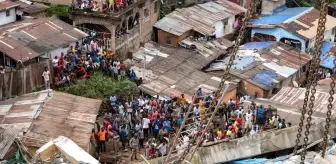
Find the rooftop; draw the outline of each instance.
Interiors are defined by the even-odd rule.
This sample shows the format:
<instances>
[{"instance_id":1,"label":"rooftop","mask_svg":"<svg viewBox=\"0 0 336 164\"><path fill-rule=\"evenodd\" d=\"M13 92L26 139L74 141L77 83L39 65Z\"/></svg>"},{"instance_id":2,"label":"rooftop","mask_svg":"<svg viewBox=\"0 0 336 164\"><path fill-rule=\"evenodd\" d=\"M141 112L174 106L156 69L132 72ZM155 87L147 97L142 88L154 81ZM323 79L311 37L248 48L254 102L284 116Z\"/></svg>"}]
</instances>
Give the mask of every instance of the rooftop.
<instances>
[{"instance_id":1,"label":"rooftop","mask_svg":"<svg viewBox=\"0 0 336 164\"><path fill-rule=\"evenodd\" d=\"M327 42L323 42L322 45L322 49L320 58L321 60L320 66L323 67L331 69L333 69L334 65L334 62L336 50L336 44L334 43Z\"/></svg>"},{"instance_id":2,"label":"rooftop","mask_svg":"<svg viewBox=\"0 0 336 164\"><path fill-rule=\"evenodd\" d=\"M250 82L265 89L273 88L276 84L292 75L293 74L298 71L299 68L309 62L311 58L310 56L295 49L289 45L279 42L251 42L240 46L236 59L232 65L230 73L242 79L245 79ZM223 57L223 59L211 64L207 71L214 71L221 70L225 69L229 60L229 56ZM299 55L301 55L301 61L300 63Z\"/></svg>"},{"instance_id":3,"label":"rooftop","mask_svg":"<svg viewBox=\"0 0 336 164\"><path fill-rule=\"evenodd\" d=\"M3 0L5 1L0 1L0 11L2 11L7 10L12 8L17 7L21 4L17 2L13 2L8 0Z\"/></svg>"},{"instance_id":4,"label":"rooftop","mask_svg":"<svg viewBox=\"0 0 336 164\"><path fill-rule=\"evenodd\" d=\"M32 14L41 12L46 10L50 7L39 3L32 3L34 4L26 5L20 5L20 11L21 11L28 14Z\"/></svg>"},{"instance_id":5,"label":"rooftop","mask_svg":"<svg viewBox=\"0 0 336 164\"><path fill-rule=\"evenodd\" d=\"M238 14L246 12L246 9L234 3L230 2L226 0L219 0L217 1L204 3L195 5L191 7L178 9L167 15L162 19L157 22L154 26L159 29L173 34L179 36L190 30L196 31L204 35L208 35L208 36L212 35L215 31L214 26L216 22L221 21L228 18Z\"/></svg>"},{"instance_id":6,"label":"rooftop","mask_svg":"<svg viewBox=\"0 0 336 164\"><path fill-rule=\"evenodd\" d=\"M29 19L24 21L12 23L7 25L0 28L0 33L2 34L0 37L0 50L6 54L9 57L17 61L22 60L23 62L41 55L61 47L67 46L71 43L87 36L87 34L76 28L53 17L49 18Z\"/></svg>"},{"instance_id":7,"label":"rooftop","mask_svg":"<svg viewBox=\"0 0 336 164\"><path fill-rule=\"evenodd\" d=\"M298 35L303 38L307 39L311 39L315 37L317 32L318 20L320 14L318 10L311 7L298 7L294 8L284 8L284 9L274 13L273 15L269 15L263 16L253 21L252 22L252 27L260 28L280 27L287 30L292 33ZM326 27L326 31L330 30L336 26L336 18L331 16L327 15Z\"/></svg>"},{"instance_id":8,"label":"rooftop","mask_svg":"<svg viewBox=\"0 0 336 164\"><path fill-rule=\"evenodd\" d=\"M95 122L97 114L101 104L101 100L90 99L54 91L51 92L49 97L47 91L42 91L40 92L26 94L15 98L0 102L0 127L5 128L16 128L21 130L21 132L25 132L23 141L26 146L40 147L52 139L62 135L72 139L78 145L85 150L88 150L90 134Z\"/></svg>"},{"instance_id":9,"label":"rooftop","mask_svg":"<svg viewBox=\"0 0 336 164\"><path fill-rule=\"evenodd\" d=\"M135 70L138 77L143 77L142 69L145 65L145 83L139 86L140 88L151 95L170 96L174 94L177 95L184 93L189 100L192 94L200 87L202 87L204 93L209 93L214 92L220 82L220 78L214 76L203 72L200 70L213 60L217 58L220 54L209 56L205 56L183 48L172 48L158 45L158 44L147 43L144 48L141 49L133 55L134 60L137 61L131 69ZM233 85L229 85L228 91L233 89L237 86ZM146 65L144 62L144 57L146 60Z\"/></svg>"},{"instance_id":10,"label":"rooftop","mask_svg":"<svg viewBox=\"0 0 336 164\"><path fill-rule=\"evenodd\" d=\"M297 109L302 108L304 101L305 93L306 89L304 88L283 87L279 92L270 99L271 102L284 105L290 108L294 108L293 107ZM329 93L328 91L324 91L318 90L315 94L315 101L313 110L315 114L315 116L321 116L325 117L325 113L327 112L327 108L326 107L328 103ZM336 101L334 101L333 104L333 110L335 110ZM335 113L332 114L335 115Z\"/></svg>"}]
</instances>

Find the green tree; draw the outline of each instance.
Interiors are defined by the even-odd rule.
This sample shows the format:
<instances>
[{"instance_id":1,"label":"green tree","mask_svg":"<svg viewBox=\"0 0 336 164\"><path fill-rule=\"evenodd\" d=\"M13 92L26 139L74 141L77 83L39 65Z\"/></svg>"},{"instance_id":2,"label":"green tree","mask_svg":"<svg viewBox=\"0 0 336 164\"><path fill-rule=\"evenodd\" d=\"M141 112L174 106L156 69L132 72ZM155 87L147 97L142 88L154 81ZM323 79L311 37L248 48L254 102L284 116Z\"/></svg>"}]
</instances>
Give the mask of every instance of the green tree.
<instances>
[{"instance_id":1,"label":"green tree","mask_svg":"<svg viewBox=\"0 0 336 164\"><path fill-rule=\"evenodd\" d=\"M49 9L47 9L46 14L47 17L50 17L56 15L54 16L63 17L68 17L69 15L69 8L68 6L60 5L55 5L51 4Z\"/></svg>"}]
</instances>

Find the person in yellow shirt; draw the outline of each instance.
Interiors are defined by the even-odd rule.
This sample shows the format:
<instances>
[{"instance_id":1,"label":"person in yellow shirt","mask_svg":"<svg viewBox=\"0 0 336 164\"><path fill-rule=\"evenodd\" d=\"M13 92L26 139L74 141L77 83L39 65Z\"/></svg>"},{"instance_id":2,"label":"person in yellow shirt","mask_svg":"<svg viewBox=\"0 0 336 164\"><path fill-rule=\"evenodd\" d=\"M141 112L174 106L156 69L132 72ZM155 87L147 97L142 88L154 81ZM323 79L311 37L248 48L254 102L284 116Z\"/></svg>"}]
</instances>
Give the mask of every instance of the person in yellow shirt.
<instances>
[{"instance_id":1,"label":"person in yellow shirt","mask_svg":"<svg viewBox=\"0 0 336 164\"><path fill-rule=\"evenodd\" d=\"M185 96L183 95L185 94L181 94L180 101L180 103L184 105L185 104L187 103L187 100Z\"/></svg>"},{"instance_id":2,"label":"person in yellow shirt","mask_svg":"<svg viewBox=\"0 0 336 164\"><path fill-rule=\"evenodd\" d=\"M220 139L221 139L222 135L222 131L218 128L216 134L217 132L217 138Z\"/></svg>"},{"instance_id":3,"label":"person in yellow shirt","mask_svg":"<svg viewBox=\"0 0 336 164\"><path fill-rule=\"evenodd\" d=\"M199 102L200 116L201 120L203 120L206 112L205 108L205 104L203 100L201 98Z\"/></svg>"}]
</instances>

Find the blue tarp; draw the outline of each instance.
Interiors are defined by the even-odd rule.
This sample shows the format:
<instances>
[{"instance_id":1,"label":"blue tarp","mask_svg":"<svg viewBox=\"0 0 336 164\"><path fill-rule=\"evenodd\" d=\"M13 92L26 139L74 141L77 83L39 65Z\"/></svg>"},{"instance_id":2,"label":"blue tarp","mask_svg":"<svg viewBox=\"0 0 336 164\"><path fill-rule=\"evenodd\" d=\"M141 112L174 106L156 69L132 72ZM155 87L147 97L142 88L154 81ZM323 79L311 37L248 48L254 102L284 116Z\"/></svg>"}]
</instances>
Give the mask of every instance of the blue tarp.
<instances>
[{"instance_id":1,"label":"blue tarp","mask_svg":"<svg viewBox=\"0 0 336 164\"><path fill-rule=\"evenodd\" d=\"M241 49L245 49L243 50L254 49L259 49L257 50L261 49L266 48L274 44L276 42L269 41L267 42L250 42L243 45L238 48Z\"/></svg>"},{"instance_id":2,"label":"blue tarp","mask_svg":"<svg viewBox=\"0 0 336 164\"><path fill-rule=\"evenodd\" d=\"M263 163L269 161L269 159L263 158L259 158L255 159L250 159L238 161L231 162L230 164L258 164Z\"/></svg>"},{"instance_id":3,"label":"blue tarp","mask_svg":"<svg viewBox=\"0 0 336 164\"><path fill-rule=\"evenodd\" d=\"M304 12L309 9L311 8L309 7L297 7L295 8L287 8L287 9L280 12L276 13L272 15L267 15L259 18L253 21L252 22L253 25L277 25L282 23L289 19L294 17Z\"/></svg>"},{"instance_id":4,"label":"blue tarp","mask_svg":"<svg viewBox=\"0 0 336 164\"><path fill-rule=\"evenodd\" d=\"M332 47L334 46L334 43L327 42L323 42L322 45L321 51L321 55L320 58L322 62L321 62L320 66L331 69L333 69L334 65L333 62L335 58L334 56L328 56L327 58L327 55Z\"/></svg>"},{"instance_id":5,"label":"blue tarp","mask_svg":"<svg viewBox=\"0 0 336 164\"><path fill-rule=\"evenodd\" d=\"M256 75L252 76L252 80L258 83L262 84L266 86L271 87L273 86L273 79L277 77L277 74L272 72L264 71L266 72L262 72L255 74Z\"/></svg>"}]
</instances>

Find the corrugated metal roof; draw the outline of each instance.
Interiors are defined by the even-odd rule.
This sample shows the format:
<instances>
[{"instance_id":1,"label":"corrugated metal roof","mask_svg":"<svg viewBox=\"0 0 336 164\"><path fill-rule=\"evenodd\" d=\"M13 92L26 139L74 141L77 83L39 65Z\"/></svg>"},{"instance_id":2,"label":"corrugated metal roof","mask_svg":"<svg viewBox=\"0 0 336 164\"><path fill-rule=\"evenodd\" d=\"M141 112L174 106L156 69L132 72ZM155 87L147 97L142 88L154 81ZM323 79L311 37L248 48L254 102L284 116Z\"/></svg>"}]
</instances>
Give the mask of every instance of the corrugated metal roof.
<instances>
[{"instance_id":1,"label":"corrugated metal roof","mask_svg":"<svg viewBox=\"0 0 336 164\"><path fill-rule=\"evenodd\" d=\"M308 54L302 53L289 45L279 42L267 42L269 43L252 44L248 43L248 46L243 45L238 52L236 59L233 64L231 68L231 74L232 74L243 79L247 79L253 82L257 85L263 88L267 89L272 85L267 85L257 79L264 79L258 77L264 77L264 75L260 76L260 73L264 72L265 76L272 74L272 76L267 76L277 81L281 81L286 78L297 72L299 68L309 62L311 58ZM227 64L229 60L229 57L225 57L224 59L220 60L215 63L212 63L210 67L207 71L221 70L225 69ZM302 57L300 61L299 55ZM274 73L278 76L273 76ZM257 48L252 48L255 46ZM269 82L266 83L269 84Z\"/></svg>"},{"instance_id":2,"label":"corrugated metal roof","mask_svg":"<svg viewBox=\"0 0 336 164\"><path fill-rule=\"evenodd\" d=\"M87 150L89 143L90 133L95 123L97 114L101 104L101 100L91 99L72 95L60 92L53 91L48 95L48 91L43 91L39 92L26 94L13 99L0 102L0 114L5 113L4 118L0 125L0 127L7 129L17 128L26 133L24 142L26 146L34 146L38 147L43 145L52 139L62 135L70 138L85 150ZM10 105L10 109L8 109Z\"/></svg>"},{"instance_id":3,"label":"corrugated metal roof","mask_svg":"<svg viewBox=\"0 0 336 164\"><path fill-rule=\"evenodd\" d=\"M1 30L3 34L0 38L0 50L13 59L18 61L19 60L26 61L33 58L56 49L60 47L66 46L73 42L82 38L88 36L88 35L81 31L66 23L61 21L56 18L42 18L38 19L35 19L28 22L17 22L8 26L4 26Z\"/></svg>"},{"instance_id":4,"label":"corrugated metal roof","mask_svg":"<svg viewBox=\"0 0 336 164\"><path fill-rule=\"evenodd\" d=\"M5 10L16 7L20 5L21 4L17 2L13 2L9 0L3 0L5 1L1 1L0 4L0 11Z\"/></svg>"},{"instance_id":5,"label":"corrugated metal roof","mask_svg":"<svg viewBox=\"0 0 336 164\"><path fill-rule=\"evenodd\" d=\"M318 19L320 14L319 10L315 9L311 7L297 7L295 8L287 8L286 10L276 13L272 15L263 16L257 19L252 22L252 27L259 28L265 28L271 25L278 26L291 32L294 34L306 39L311 39L315 37L316 35L318 23ZM327 32L335 27L336 27L336 18L335 18L331 16L327 15L327 20L325 25L326 29Z\"/></svg>"},{"instance_id":6,"label":"corrugated metal roof","mask_svg":"<svg viewBox=\"0 0 336 164\"><path fill-rule=\"evenodd\" d=\"M215 2L209 2L202 4L198 4L191 7L185 8L177 9L173 12L167 15L162 19L157 22L154 26L159 29L173 34L179 36L188 31L193 30L198 32L204 35L211 35L215 32L214 25L217 22L246 11L247 10L234 3L227 1L220 0Z\"/></svg>"},{"instance_id":7,"label":"corrugated metal roof","mask_svg":"<svg viewBox=\"0 0 336 164\"><path fill-rule=\"evenodd\" d=\"M202 54L182 48L173 48L162 46L155 44L147 43L144 48L135 53L134 58L142 62L134 63L134 65L131 69L135 71L138 77L143 77L142 70L144 65L143 60L145 55L147 60L148 58L146 65L145 76L144 80L147 81L139 87L147 93L154 95L169 96L173 94L178 95L184 93L189 99L199 87L202 87L205 93L213 92L218 86L220 81L212 75L201 71L202 68L220 55L220 52L209 56L205 56ZM237 85L229 85L228 91L234 89ZM155 55L158 51L166 55Z\"/></svg>"},{"instance_id":8,"label":"corrugated metal roof","mask_svg":"<svg viewBox=\"0 0 336 164\"><path fill-rule=\"evenodd\" d=\"M299 108L302 107L304 100L306 88L283 87L279 92L270 99L271 101L276 103L281 104L287 105L291 107L295 107ZM313 109L314 113L318 113L325 114L327 111L326 105L328 104L329 93L324 91L317 90L315 94L315 101ZM336 102L334 99L333 103L333 107L332 111L335 111L336 107ZM335 112L333 112L332 115L335 115Z\"/></svg>"},{"instance_id":9,"label":"corrugated metal roof","mask_svg":"<svg viewBox=\"0 0 336 164\"><path fill-rule=\"evenodd\" d=\"M283 23L286 21L299 15L312 9L311 7L297 7L295 8L287 8L287 9L271 15L266 15L252 21L252 25L268 25L270 24L275 25Z\"/></svg>"},{"instance_id":10,"label":"corrugated metal roof","mask_svg":"<svg viewBox=\"0 0 336 164\"><path fill-rule=\"evenodd\" d=\"M0 129L0 131L4 131L1 133L0 134L0 159L3 159L12 145L19 134L20 130L19 130L15 128L9 128L7 129Z\"/></svg>"},{"instance_id":11,"label":"corrugated metal roof","mask_svg":"<svg viewBox=\"0 0 336 164\"><path fill-rule=\"evenodd\" d=\"M69 138L85 150L88 150L89 143L89 139L96 120L97 114L101 104L102 100L91 99L59 92L53 91L50 98L48 100L43 106L43 109L39 115L37 119L33 120L33 124L25 135L25 140L23 141L26 146L39 147L43 145L53 139L59 136L65 136Z\"/></svg>"},{"instance_id":12,"label":"corrugated metal roof","mask_svg":"<svg viewBox=\"0 0 336 164\"><path fill-rule=\"evenodd\" d=\"M245 43L245 44L240 46L240 47L238 48L247 50L250 49L257 49L257 50L261 49L266 48L274 44L276 42L272 42L271 41L267 42L253 42Z\"/></svg>"},{"instance_id":13,"label":"corrugated metal roof","mask_svg":"<svg viewBox=\"0 0 336 164\"><path fill-rule=\"evenodd\" d=\"M36 3L33 4L29 5L27 5L23 7L20 4L20 10L25 13L32 14L47 10L50 7L42 4Z\"/></svg>"}]
</instances>

